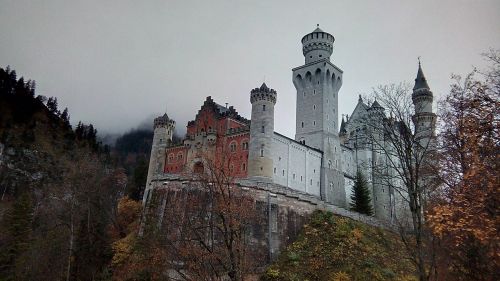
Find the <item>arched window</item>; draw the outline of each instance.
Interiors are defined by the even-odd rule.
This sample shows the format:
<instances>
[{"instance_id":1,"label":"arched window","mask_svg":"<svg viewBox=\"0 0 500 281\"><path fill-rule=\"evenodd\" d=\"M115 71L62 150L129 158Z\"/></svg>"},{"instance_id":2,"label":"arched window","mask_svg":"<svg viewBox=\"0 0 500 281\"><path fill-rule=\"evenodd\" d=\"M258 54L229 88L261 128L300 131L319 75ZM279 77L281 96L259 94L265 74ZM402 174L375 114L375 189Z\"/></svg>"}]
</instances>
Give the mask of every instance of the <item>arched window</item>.
<instances>
[{"instance_id":1,"label":"arched window","mask_svg":"<svg viewBox=\"0 0 500 281\"><path fill-rule=\"evenodd\" d=\"M262 105L262 110L265 111L266 111L266 105Z\"/></svg>"},{"instance_id":2,"label":"arched window","mask_svg":"<svg viewBox=\"0 0 500 281\"><path fill-rule=\"evenodd\" d=\"M261 129L261 133L265 133L265 126L262 126Z\"/></svg>"},{"instance_id":3,"label":"arched window","mask_svg":"<svg viewBox=\"0 0 500 281\"><path fill-rule=\"evenodd\" d=\"M230 143L230 150L231 152L235 152L237 147L236 141L234 141Z\"/></svg>"},{"instance_id":4,"label":"arched window","mask_svg":"<svg viewBox=\"0 0 500 281\"><path fill-rule=\"evenodd\" d=\"M328 168L331 168L332 166L332 162L330 159L328 162Z\"/></svg>"},{"instance_id":5,"label":"arched window","mask_svg":"<svg viewBox=\"0 0 500 281\"><path fill-rule=\"evenodd\" d=\"M304 122L301 122L301 128L304 128Z\"/></svg>"}]
</instances>

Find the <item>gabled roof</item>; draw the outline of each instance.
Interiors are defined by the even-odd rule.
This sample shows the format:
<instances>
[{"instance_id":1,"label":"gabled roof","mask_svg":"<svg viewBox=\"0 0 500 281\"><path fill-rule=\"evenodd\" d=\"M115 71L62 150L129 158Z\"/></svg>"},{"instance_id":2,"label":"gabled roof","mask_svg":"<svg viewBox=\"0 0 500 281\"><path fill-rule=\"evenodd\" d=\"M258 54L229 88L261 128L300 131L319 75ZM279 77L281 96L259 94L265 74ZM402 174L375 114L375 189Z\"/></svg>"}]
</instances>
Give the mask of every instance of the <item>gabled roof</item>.
<instances>
[{"instance_id":1,"label":"gabled roof","mask_svg":"<svg viewBox=\"0 0 500 281\"><path fill-rule=\"evenodd\" d=\"M237 111L235 110L233 106L226 107L215 102L214 102L210 95L208 96L198 112L194 120L188 122L188 126L196 124L195 123L195 121L200 113L204 108L207 108L213 112L215 116L215 118L220 119L227 117L228 117L241 122L248 125L250 124L250 120L247 119L239 115Z\"/></svg>"}]
</instances>

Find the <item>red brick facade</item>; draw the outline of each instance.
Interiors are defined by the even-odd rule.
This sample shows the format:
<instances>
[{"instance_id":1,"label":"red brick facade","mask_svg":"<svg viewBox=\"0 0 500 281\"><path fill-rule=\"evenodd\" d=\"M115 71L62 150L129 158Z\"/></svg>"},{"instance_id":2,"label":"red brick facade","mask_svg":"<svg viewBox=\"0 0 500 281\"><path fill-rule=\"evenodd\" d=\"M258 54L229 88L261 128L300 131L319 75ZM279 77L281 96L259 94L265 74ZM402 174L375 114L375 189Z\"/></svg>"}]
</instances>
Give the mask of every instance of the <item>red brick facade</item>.
<instances>
[{"instance_id":1,"label":"red brick facade","mask_svg":"<svg viewBox=\"0 0 500 281\"><path fill-rule=\"evenodd\" d=\"M227 108L216 103L209 96L207 98L193 121L189 121L187 125L187 132L185 138L181 144L176 144L169 146L166 150L165 166L164 173L179 174L192 171L201 172L200 169L205 169L204 164L207 159L223 167L231 176L239 178L247 177L248 163L249 121L239 115L232 106Z\"/></svg>"}]
</instances>

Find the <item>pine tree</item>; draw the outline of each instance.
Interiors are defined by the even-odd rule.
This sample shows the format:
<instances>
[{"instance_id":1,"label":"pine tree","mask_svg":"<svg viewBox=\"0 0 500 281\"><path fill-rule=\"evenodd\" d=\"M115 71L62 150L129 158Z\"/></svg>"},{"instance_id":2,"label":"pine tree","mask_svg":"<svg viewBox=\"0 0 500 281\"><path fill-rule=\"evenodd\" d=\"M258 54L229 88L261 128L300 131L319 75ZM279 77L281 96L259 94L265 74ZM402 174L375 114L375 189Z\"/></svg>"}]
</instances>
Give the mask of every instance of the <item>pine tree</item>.
<instances>
[{"instance_id":1,"label":"pine tree","mask_svg":"<svg viewBox=\"0 0 500 281\"><path fill-rule=\"evenodd\" d=\"M361 171L358 169L354 185L352 189L351 202L351 210L367 215L373 215L373 210L372 208L370 195L367 182Z\"/></svg>"}]
</instances>

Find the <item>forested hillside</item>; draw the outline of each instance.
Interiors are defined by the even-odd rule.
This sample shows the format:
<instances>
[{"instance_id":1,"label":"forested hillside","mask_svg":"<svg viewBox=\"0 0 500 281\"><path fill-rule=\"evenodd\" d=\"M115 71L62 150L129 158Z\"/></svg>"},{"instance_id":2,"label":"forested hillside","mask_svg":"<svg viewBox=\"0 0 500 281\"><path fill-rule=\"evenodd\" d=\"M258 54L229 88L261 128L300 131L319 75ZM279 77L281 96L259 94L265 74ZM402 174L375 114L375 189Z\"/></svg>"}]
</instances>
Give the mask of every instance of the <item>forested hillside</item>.
<instances>
[{"instance_id":1,"label":"forested hillside","mask_svg":"<svg viewBox=\"0 0 500 281\"><path fill-rule=\"evenodd\" d=\"M339 217L327 212L317 211L312 215L309 224L305 225L297 240L287 247L280 256L266 271L261 280L266 281L318 280L333 281L366 280L416 280L415 269L397 233L366 225L351 219Z\"/></svg>"},{"instance_id":2,"label":"forested hillside","mask_svg":"<svg viewBox=\"0 0 500 281\"><path fill-rule=\"evenodd\" d=\"M69 113L67 109L61 111L58 107L56 98L46 98L35 94L35 81L17 78L14 70L0 68L0 189L1 193L0 210L0 280L94 280L107 279L111 276L108 266L113 255L111 243L122 233L117 226L117 202L124 195L126 186L126 177L123 169L118 168L112 163L108 148L100 144L96 139L96 130L93 126L79 123L74 130L69 123Z\"/></svg>"}]
</instances>

